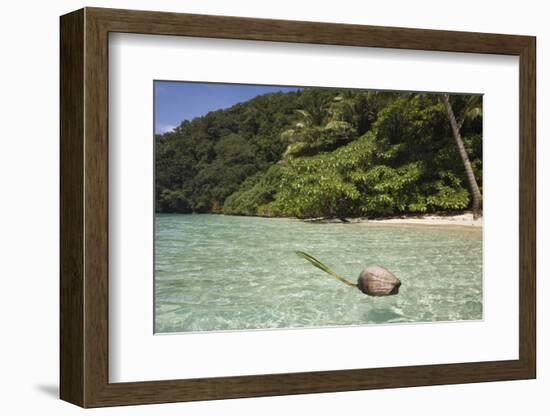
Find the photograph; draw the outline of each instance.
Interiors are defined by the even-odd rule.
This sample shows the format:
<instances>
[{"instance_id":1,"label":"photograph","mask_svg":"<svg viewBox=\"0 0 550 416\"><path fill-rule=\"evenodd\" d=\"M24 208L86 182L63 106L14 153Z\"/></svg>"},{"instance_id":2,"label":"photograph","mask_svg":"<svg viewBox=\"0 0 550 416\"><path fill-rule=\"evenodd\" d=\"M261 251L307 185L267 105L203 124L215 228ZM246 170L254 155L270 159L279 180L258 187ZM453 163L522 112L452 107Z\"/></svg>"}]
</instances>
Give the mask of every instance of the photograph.
<instances>
[{"instance_id":1,"label":"photograph","mask_svg":"<svg viewBox=\"0 0 550 416\"><path fill-rule=\"evenodd\" d=\"M314 328L384 324L483 320L482 157L483 98L481 94L375 90L154 80L155 207L154 212L154 333Z\"/></svg>"}]
</instances>

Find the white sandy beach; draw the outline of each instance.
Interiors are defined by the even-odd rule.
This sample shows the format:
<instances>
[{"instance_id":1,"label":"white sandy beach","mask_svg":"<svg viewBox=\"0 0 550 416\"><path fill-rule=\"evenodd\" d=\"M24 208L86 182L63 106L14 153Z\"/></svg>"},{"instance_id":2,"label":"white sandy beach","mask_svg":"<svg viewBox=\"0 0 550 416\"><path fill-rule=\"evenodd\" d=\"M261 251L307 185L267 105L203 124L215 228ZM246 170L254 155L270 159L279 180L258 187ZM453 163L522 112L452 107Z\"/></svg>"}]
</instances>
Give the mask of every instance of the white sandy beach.
<instances>
[{"instance_id":1,"label":"white sandy beach","mask_svg":"<svg viewBox=\"0 0 550 416\"><path fill-rule=\"evenodd\" d=\"M396 225L418 225L441 226L457 226L482 227L482 217L474 220L471 211L459 214L451 215L439 215L435 214L417 215L395 216L397 217L378 219L369 219L364 217L358 218L345 218L345 221L337 218L315 218L305 220L306 222L319 223L339 223L343 222L352 223L389 224Z\"/></svg>"},{"instance_id":2,"label":"white sandy beach","mask_svg":"<svg viewBox=\"0 0 550 416\"><path fill-rule=\"evenodd\" d=\"M482 227L482 217L475 220L474 221L472 213L464 213L457 215L431 215L407 216L383 219L378 219L370 220L367 222L385 224L400 224L423 225L446 225L461 226Z\"/></svg>"}]
</instances>

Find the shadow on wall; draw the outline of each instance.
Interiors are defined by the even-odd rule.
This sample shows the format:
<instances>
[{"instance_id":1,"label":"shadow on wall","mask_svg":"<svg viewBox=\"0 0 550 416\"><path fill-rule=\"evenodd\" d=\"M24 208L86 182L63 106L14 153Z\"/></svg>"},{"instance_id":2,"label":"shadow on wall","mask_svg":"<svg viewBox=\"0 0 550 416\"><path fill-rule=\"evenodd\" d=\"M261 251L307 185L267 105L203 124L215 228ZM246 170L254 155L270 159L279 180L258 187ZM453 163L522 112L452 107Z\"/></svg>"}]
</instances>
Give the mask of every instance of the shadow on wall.
<instances>
[{"instance_id":1,"label":"shadow on wall","mask_svg":"<svg viewBox=\"0 0 550 416\"><path fill-rule=\"evenodd\" d=\"M38 384L40 385L35 385L35 389L44 394L51 397L56 399L59 398L59 389L58 385L57 385Z\"/></svg>"}]
</instances>

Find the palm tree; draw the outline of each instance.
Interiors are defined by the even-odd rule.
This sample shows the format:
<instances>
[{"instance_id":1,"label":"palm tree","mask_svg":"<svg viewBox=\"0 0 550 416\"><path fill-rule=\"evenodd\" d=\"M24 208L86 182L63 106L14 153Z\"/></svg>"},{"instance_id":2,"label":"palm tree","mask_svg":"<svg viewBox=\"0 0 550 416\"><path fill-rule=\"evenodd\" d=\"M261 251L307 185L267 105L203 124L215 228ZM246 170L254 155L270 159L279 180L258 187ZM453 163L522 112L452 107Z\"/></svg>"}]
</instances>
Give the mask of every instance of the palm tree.
<instances>
[{"instance_id":1,"label":"palm tree","mask_svg":"<svg viewBox=\"0 0 550 416\"><path fill-rule=\"evenodd\" d=\"M322 95L321 91L313 90L305 97L303 104L303 108L295 110L299 118L293 127L282 132L281 137L284 141L289 143L283 155L283 161L300 153L303 149L308 147L308 143L314 142L318 135L317 133L325 126L326 121L331 122L327 118L330 112L330 97Z\"/></svg>"},{"instance_id":2,"label":"palm tree","mask_svg":"<svg viewBox=\"0 0 550 416\"><path fill-rule=\"evenodd\" d=\"M445 107L446 111L451 127L466 173L467 178L472 195L472 208L474 220L481 216L481 194L466 150L464 144L460 131L461 126L466 118L479 115L480 111L479 107L475 105L477 98L474 96L469 99L467 103L462 116L459 122L457 122L450 100L449 94L442 94L441 99Z\"/></svg>"}]
</instances>

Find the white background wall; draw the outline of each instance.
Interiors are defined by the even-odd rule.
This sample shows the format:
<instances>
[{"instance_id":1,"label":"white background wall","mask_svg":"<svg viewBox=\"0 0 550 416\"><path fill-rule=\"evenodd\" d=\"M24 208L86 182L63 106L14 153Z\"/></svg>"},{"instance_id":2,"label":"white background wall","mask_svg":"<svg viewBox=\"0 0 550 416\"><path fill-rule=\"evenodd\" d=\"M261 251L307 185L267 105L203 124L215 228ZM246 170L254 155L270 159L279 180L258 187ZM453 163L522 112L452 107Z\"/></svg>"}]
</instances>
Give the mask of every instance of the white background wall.
<instances>
[{"instance_id":1,"label":"white background wall","mask_svg":"<svg viewBox=\"0 0 550 416\"><path fill-rule=\"evenodd\" d=\"M538 315L539 345L538 380L311 395L91 410L87 414L200 415L222 414L257 415L304 414L333 415L375 414L449 415L484 414L512 415L516 414L545 415L549 413L550 365L544 350L549 332L543 330L548 309L542 304L550 298L544 280L549 261L543 258L543 246L550 236L549 222L544 220L543 213L549 207L548 192L542 192L549 172L542 164L550 162L550 147L545 141L543 126L546 105L550 100L550 85L545 62L550 55L550 29L545 2L532 0L514 1L495 1L463 0L458 2L390 0L371 2L347 0L301 2L297 0L259 1L231 0L223 2L212 0L172 1L166 0L80 1L56 0L35 2L19 0L15 2L3 2L0 14L1 45L0 80L0 107L1 135L0 160L2 200L0 206L0 273L1 277L0 302L1 341L0 346L0 412L7 415L32 413L63 415L77 414L84 411L58 400L58 163L58 59L58 16L84 6L96 6L303 20L536 35L538 43L538 260Z\"/></svg>"}]
</instances>

